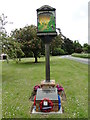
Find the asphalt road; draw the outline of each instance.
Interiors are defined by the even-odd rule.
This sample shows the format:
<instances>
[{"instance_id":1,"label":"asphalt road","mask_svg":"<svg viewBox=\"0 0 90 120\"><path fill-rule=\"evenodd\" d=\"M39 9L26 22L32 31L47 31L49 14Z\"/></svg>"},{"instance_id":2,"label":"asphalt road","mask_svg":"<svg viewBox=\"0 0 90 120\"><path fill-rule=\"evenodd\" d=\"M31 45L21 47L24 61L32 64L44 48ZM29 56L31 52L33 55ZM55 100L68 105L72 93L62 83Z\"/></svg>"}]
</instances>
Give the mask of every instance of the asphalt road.
<instances>
[{"instance_id":1,"label":"asphalt road","mask_svg":"<svg viewBox=\"0 0 90 120\"><path fill-rule=\"evenodd\" d=\"M69 60L74 60L78 62L80 62L86 64L90 64L90 59L83 58L73 57L70 55L64 55L66 56L62 56L59 58L71 59Z\"/></svg>"}]
</instances>

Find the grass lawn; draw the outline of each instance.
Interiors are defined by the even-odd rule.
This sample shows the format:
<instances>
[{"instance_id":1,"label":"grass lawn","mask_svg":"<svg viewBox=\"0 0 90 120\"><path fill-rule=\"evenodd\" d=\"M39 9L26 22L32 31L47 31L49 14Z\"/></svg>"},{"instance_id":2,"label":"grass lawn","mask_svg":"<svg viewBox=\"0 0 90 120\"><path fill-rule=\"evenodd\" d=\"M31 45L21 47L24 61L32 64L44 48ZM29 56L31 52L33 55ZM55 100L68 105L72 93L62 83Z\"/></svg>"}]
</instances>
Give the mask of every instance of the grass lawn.
<instances>
[{"instance_id":1,"label":"grass lawn","mask_svg":"<svg viewBox=\"0 0 90 120\"><path fill-rule=\"evenodd\" d=\"M72 56L75 57L86 58L90 58L90 54L82 53L73 53Z\"/></svg>"},{"instance_id":2,"label":"grass lawn","mask_svg":"<svg viewBox=\"0 0 90 120\"><path fill-rule=\"evenodd\" d=\"M1 115L2 107L2 93L1 95L2 91L2 63L0 61L0 120L2 117L2 113Z\"/></svg>"},{"instance_id":3,"label":"grass lawn","mask_svg":"<svg viewBox=\"0 0 90 120\"><path fill-rule=\"evenodd\" d=\"M33 104L29 99L30 96L34 86L37 84L38 84L43 80L45 79L45 58L43 57L37 60L39 60L39 63L35 64L33 58L24 59L23 58L21 62L17 64L13 61L10 61L10 63L8 65L5 60L2 65L2 110L3 118L51 118L87 118L88 116L88 65L80 63L66 59L64 59L57 57L51 57L50 60L50 65L51 73L50 71L51 79L55 79L56 83L62 84L63 88L64 87L67 99L68 100L63 103L64 109L64 114L46 115L40 115L30 114L30 109L32 104Z\"/></svg>"}]
</instances>

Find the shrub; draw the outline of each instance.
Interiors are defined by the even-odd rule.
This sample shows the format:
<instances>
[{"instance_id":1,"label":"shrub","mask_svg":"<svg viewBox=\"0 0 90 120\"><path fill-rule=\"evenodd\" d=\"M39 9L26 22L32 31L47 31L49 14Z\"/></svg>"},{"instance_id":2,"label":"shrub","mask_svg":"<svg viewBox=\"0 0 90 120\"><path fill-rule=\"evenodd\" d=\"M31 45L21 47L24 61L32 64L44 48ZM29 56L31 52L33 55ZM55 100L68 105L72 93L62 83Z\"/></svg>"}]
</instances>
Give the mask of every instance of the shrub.
<instances>
[{"instance_id":1,"label":"shrub","mask_svg":"<svg viewBox=\"0 0 90 120\"><path fill-rule=\"evenodd\" d=\"M76 48L75 51L76 53L80 53L84 50L81 48Z\"/></svg>"},{"instance_id":2,"label":"shrub","mask_svg":"<svg viewBox=\"0 0 90 120\"><path fill-rule=\"evenodd\" d=\"M52 51L52 55L55 56L60 55L64 55L65 53L63 49L59 48L56 48Z\"/></svg>"}]
</instances>

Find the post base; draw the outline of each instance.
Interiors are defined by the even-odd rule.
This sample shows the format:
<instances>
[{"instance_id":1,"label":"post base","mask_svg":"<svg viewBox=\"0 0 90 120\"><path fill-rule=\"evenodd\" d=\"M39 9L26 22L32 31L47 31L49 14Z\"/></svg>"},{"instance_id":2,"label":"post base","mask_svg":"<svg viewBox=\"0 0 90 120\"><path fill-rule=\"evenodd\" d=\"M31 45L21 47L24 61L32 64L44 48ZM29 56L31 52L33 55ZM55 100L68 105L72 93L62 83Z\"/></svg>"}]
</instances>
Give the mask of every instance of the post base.
<instances>
[{"instance_id":1,"label":"post base","mask_svg":"<svg viewBox=\"0 0 90 120\"><path fill-rule=\"evenodd\" d=\"M41 88L44 89L48 89L56 87L55 86L55 80L50 80L50 82L47 82L46 80L42 80L44 81L41 81Z\"/></svg>"}]
</instances>

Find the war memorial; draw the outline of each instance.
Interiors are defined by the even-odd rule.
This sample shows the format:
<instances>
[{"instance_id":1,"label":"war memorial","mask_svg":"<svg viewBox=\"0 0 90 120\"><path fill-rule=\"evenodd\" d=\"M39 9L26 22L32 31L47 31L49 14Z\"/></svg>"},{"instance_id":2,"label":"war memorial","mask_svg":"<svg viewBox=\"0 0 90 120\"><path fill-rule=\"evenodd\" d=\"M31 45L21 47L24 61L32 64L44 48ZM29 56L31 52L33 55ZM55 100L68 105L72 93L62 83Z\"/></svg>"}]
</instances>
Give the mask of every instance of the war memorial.
<instances>
[{"instance_id":1,"label":"war memorial","mask_svg":"<svg viewBox=\"0 0 90 120\"><path fill-rule=\"evenodd\" d=\"M42 114L59 113L63 113L64 109L63 111L62 100L65 100L65 94L64 89L61 85L57 84L56 86L55 81L56 80L50 80L50 62L49 49L49 45L51 41L52 41L55 36L57 36L56 27L56 9L51 7L52 6L45 5L43 6L38 9L37 10L37 36L44 42L45 46L45 52L46 68L46 79L42 81L41 81L40 85L35 85L33 89L33 100L34 102L32 107L32 111L31 111L34 115L35 113L40 114L38 113Z\"/></svg>"}]
</instances>

